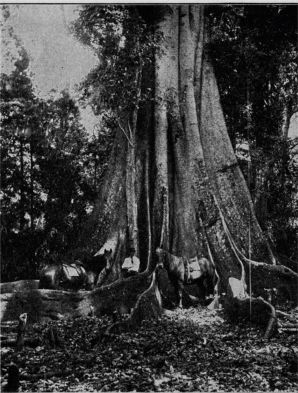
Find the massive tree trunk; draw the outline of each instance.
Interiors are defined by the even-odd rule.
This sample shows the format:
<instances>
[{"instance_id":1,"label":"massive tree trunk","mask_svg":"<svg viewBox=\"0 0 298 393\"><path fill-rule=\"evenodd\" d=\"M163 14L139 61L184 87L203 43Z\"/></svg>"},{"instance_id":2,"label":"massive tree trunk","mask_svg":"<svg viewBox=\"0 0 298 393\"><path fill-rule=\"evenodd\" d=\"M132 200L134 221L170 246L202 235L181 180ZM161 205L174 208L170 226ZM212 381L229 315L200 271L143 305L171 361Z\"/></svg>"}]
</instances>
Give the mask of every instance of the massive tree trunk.
<instances>
[{"instance_id":1,"label":"massive tree trunk","mask_svg":"<svg viewBox=\"0 0 298 393\"><path fill-rule=\"evenodd\" d=\"M208 257L207 241L220 279L221 291L227 292L231 276L244 282L256 296L265 294L264 288L279 287L286 291L291 299L296 301L297 275L289 269L278 266L268 243L257 221L248 188L237 162L225 123L217 85L206 42L207 33L203 6L199 5L161 6L162 14L156 22L156 30L161 33L160 48L155 55L154 83L152 87L155 95L154 106L150 103L144 104L134 116L133 145L129 143L124 132L117 133L109 169L99 200L92 217L92 224L87 227L84 239L94 253L109 244L113 246L115 260L114 277L118 277L119 268L131 239L135 245L141 258L141 270L145 270L148 264L148 254L152 256L149 267L154 268L156 247L161 245L176 255ZM142 88L148 85L148 72L143 72ZM133 171L130 178L127 171Z\"/></svg>"}]
</instances>

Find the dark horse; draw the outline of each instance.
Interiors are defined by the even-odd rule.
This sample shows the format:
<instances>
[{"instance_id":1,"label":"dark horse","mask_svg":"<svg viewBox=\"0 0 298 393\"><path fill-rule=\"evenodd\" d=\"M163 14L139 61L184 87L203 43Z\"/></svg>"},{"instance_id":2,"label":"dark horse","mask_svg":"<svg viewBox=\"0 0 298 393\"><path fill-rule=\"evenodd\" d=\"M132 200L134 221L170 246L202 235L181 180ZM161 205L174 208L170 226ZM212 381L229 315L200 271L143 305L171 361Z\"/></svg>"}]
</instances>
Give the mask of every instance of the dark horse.
<instances>
[{"instance_id":1,"label":"dark horse","mask_svg":"<svg viewBox=\"0 0 298 393\"><path fill-rule=\"evenodd\" d=\"M164 267L167 271L170 280L174 287L178 302L178 306L182 309L182 293L185 284L197 284L204 293L204 297L214 294L214 290L217 279L214 266L208 259L204 258L197 259L199 258L188 259L184 257L177 257L160 248L157 248L156 253L159 259L157 267Z\"/></svg>"},{"instance_id":2,"label":"dark horse","mask_svg":"<svg viewBox=\"0 0 298 393\"><path fill-rule=\"evenodd\" d=\"M85 289L89 290L93 289L99 274L106 267L111 265L112 254L112 250L108 251L104 249L104 254L99 256L89 258L84 261L84 263L78 261L72 264L60 264L48 265L43 268L40 274L40 279L39 288L44 289L68 289L72 290Z\"/></svg>"}]
</instances>

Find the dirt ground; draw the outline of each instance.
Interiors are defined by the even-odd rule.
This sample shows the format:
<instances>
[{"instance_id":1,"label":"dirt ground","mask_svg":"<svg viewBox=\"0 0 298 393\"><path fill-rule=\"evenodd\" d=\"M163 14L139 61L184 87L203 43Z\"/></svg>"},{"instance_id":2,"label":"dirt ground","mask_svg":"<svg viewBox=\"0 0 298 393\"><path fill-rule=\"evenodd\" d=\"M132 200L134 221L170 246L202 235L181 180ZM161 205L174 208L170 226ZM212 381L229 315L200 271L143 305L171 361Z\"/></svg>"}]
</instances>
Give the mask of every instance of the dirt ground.
<instances>
[{"instance_id":1,"label":"dirt ground","mask_svg":"<svg viewBox=\"0 0 298 393\"><path fill-rule=\"evenodd\" d=\"M33 347L26 347L19 353L14 352L13 348L1 347L1 384L6 382L8 366L13 362L18 365L21 374L20 391L40 392L69 391L202 391L206 392L235 391L297 391L297 356L298 346L296 333L279 333L268 341L263 339L264 332L248 324L243 326L230 324L225 318L222 310L210 311L202 307L181 310L169 311L159 320L145 321L137 331L109 337L105 337L101 334L112 321L107 318L100 319L93 317L79 318L32 325L27 331L27 337L40 339L40 345ZM49 333L54 330L59 338L54 346Z\"/></svg>"}]
</instances>

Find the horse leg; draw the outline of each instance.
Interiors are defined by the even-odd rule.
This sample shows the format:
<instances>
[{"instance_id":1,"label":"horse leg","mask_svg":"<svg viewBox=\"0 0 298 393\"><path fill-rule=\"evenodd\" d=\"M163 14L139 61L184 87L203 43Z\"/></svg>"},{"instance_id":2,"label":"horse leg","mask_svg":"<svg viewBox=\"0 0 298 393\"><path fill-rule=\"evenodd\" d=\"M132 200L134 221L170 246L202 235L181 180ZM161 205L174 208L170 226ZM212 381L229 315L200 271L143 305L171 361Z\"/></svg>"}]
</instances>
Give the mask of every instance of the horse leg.
<instances>
[{"instance_id":1,"label":"horse leg","mask_svg":"<svg viewBox=\"0 0 298 393\"><path fill-rule=\"evenodd\" d=\"M182 281L178 280L177 280L175 285L175 289L177 297L178 307L182 309L183 308L182 301L183 285Z\"/></svg>"},{"instance_id":2,"label":"horse leg","mask_svg":"<svg viewBox=\"0 0 298 393\"><path fill-rule=\"evenodd\" d=\"M204 281L201 276L200 278L198 278L195 282L198 288L199 294L199 298L203 300L205 300L206 296L206 289Z\"/></svg>"},{"instance_id":3,"label":"horse leg","mask_svg":"<svg viewBox=\"0 0 298 393\"><path fill-rule=\"evenodd\" d=\"M95 275L93 272L87 272L86 276L85 287L88 290L93 290L94 288L96 276Z\"/></svg>"},{"instance_id":4,"label":"horse leg","mask_svg":"<svg viewBox=\"0 0 298 393\"><path fill-rule=\"evenodd\" d=\"M214 294L214 288L213 281L211 277L206 277L205 282L204 280L206 291L206 295L210 297L211 295L211 298Z\"/></svg>"},{"instance_id":5,"label":"horse leg","mask_svg":"<svg viewBox=\"0 0 298 393\"><path fill-rule=\"evenodd\" d=\"M55 275L54 282L55 280L55 285L56 289L61 290L65 290L70 289L69 280L64 270L63 265L62 265L58 267L56 272Z\"/></svg>"}]
</instances>

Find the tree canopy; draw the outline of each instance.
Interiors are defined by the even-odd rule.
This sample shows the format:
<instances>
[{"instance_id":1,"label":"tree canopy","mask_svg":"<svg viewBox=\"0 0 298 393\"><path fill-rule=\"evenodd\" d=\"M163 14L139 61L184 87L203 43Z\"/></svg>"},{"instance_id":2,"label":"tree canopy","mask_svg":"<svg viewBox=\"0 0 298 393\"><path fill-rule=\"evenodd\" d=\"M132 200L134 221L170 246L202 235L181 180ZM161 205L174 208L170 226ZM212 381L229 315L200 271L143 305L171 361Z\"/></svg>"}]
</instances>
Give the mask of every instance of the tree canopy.
<instances>
[{"instance_id":1,"label":"tree canopy","mask_svg":"<svg viewBox=\"0 0 298 393\"><path fill-rule=\"evenodd\" d=\"M67 260L68 251L73 249L84 221L93 205L106 164L106 158L109 148L109 133L101 129L91 137L81 123L79 106L67 91L57 92L47 99L40 98L33 87L29 56L21 41L16 37L12 28L8 30L9 44L2 46L7 50L6 54L12 64L11 73L1 73L1 206L2 257L1 270L3 280L11 280L36 277L41 266L46 263ZM9 9L3 8L5 18L9 18Z\"/></svg>"},{"instance_id":2,"label":"tree canopy","mask_svg":"<svg viewBox=\"0 0 298 393\"><path fill-rule=\"evenodd\" d=\"M293 160L292 141L286 139L291 117L297 110L296 39L297 23L292 6L241 6L211 6L206 8L209 19L209 40L208 49L215 67L223 109L229 135L250 190L259 222L277 251L295 259L297 247L296 241L297 229L296 222L297 208L295 176L297 169ZM91 46L99 56L99 67L90 74L83 86L84 97L98 108L104 109L114 121L110 125L119 130L119 118L132 111L137 99L140 106L148 99L154 102L153 90L150 81L154 79L153 69L154 61L153 53L157 46L159 37L153 34L154 21L158 20L162 7L142 7L109 6L105 7L85 6L74 26L76 36L86 44ZM138 97L134 76L139 65L146 70L145 86L141 90L142 97ZM276 216L276 205L282 214Z\"/></svg>"},{"instance_id":3,"label":"tree canopy","mask_svg":"<svg viewBox=\"0 0 298 393\"><path fill-rule=\"evenodd\" d=\"M9 75L1 74L2 154L2 233L4 262L2 266L4 277L11 279L9 268L17 277L34 274L39 264L50 260L55 261L71 254L83 224L95 206L98 194L104 194L104 175L109 168L108 159L114 137L132 141L130 132L134 134L137 141L145 137L146 127L151 127L152 108L156 103L154 80L156 60L155 54L159 52L162 35L155 27L162 14L162 7L104 6L87 5L82 7L79 17L72 26L75 37L92 48L98 57L98 65L88 76L81 86L82 100L103 118L97 134L91 141L80 123L79 105L64 91L58 99L39 99L34 90L28 68L30 61L24 47L11 29L9 34L16 47L7 51L6 56L13 59L14 69ZM286 139L291 117L297 111L296 38L297 23L292 6L242 6L210 6L205 10L209 20L208 52L214 65L228 133L252 196L258 220L276 251L290 258L295 258L297 249L297 184L295 178L297 167L293 158L293 142ZM157 169L152 168L148 180L151 185ZM24 251L28 241L34 245L28 254ZM146 181L137 192L145 196ZM141 149L135 153L137 162L145 151ZM140 234L147 232L139 218ZM179 125L175 130L177 140L182 131ZM148 244L141 253L147 254ZM4 14L9 14L8 8L3 8ZM96 251L98 244L89 248ZM148 202L154 203L151 194ZM151 131L148 141L153 137Z\"/></svg>"},{"instance_id":4,"label":"tree canopy","mask_svg":"<svg viewBox=\"0 0 298 393\"><path fill-rule=\"evenodd\" d=\"M210 6L199 4L167 4L151 6L84 5L72 27L74 35L98 55L98 65L80 86L81 99L73 98L67 89L45 99L40 98L33 87L26 50L10 29L11 38L16 46L13 70L1 75L2 167L2 278L12 280L38 277L41 265L48 264L37 280L23 280L1 284L1 321L9 336L12 319L19 318L17 341L4 336L5 343L20 351L28 344L38 347L17 353L7 350L4 369L8 374L8 390L12 390L12 371L31 382L21 385L32 389L49 388L45 378L64 377L63 388L73 388L73 373L77 374L76 385L87 376L88 388L106 391L112 389L211 389L247 388L252 389L278 389L282 386L293 388L292 373L297 372L297 353L288 347L295 342L284 334L296 333L297 289L297 162L294 158L295 142L288 137L291 120L297 109L297 50L295 45L296 23L291 6ZM100 120L92 137L83 126L80 117L81 105L90 105ZM128 278L124 275L123 262L129 251L131 263L135 252L140 260L140 269ZM48 271L51 286L42 284ZM97 373L99 368L102 380L98 386ZM28 319L29 338L24 337ZM212 364L220 370L215 378ZM84 374L82 363L92 372ZM59 384L51 384L52 389L62 388ZM9 365L13 359L21 367ZM188 310L171 311L177 306ZM96 281L95 289L86 285ZM277 361L277 372L271 365ZM255 324L265 331L255 330Z\"/></svg>"}]
</instances>

